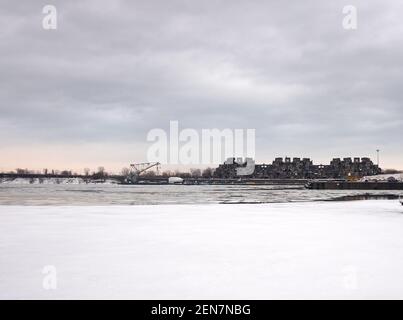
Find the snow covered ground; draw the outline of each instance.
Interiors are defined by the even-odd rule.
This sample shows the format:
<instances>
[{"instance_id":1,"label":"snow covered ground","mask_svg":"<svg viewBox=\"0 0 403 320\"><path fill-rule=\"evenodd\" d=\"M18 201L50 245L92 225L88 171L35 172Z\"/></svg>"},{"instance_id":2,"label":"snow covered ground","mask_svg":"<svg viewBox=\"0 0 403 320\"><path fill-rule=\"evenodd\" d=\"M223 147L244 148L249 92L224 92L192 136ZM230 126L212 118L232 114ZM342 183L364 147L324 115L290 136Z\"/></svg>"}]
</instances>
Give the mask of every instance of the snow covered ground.
<instances>
[{"instance_id":1,"label":"snow covered ground","mask_svg":"<svg viewBox=\"0 0 403 320\"><path fill-rule=\"evenodd\" d=\"M139 206L78 206L74 207L0 206L0 298L62 299L67 298L192 299L216 299L349 298L403 298L403 208L398 201L376 201L287 203L255 205L177 205ZM57 285L56 289L44 289L48 285Z\"/></svg>"}]
</instances>

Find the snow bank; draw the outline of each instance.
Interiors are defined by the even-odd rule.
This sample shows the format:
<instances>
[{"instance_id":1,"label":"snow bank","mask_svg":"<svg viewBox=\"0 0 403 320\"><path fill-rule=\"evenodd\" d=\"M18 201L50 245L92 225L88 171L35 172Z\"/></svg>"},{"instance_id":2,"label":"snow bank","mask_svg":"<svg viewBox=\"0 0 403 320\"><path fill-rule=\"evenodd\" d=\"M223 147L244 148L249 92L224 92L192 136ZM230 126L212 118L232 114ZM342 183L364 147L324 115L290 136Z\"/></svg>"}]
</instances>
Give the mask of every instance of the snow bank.
<instances>
[{"instance_id":1,"label":"snow bank","mask_svg":"<svg viewBox=\"0 0 403 320\"><path fill-rule=\"evenodd\" d=\"M0 206L0 298L62 299L66 298L205 299L346 298L403 298L403 208L398 201L382 201L294 203L255 205L197 205L78 207ZM45 290L42 285L45 277L42 273L44 266L55 266L57 273L57 290Z\"/></svg>"}]
</instances>

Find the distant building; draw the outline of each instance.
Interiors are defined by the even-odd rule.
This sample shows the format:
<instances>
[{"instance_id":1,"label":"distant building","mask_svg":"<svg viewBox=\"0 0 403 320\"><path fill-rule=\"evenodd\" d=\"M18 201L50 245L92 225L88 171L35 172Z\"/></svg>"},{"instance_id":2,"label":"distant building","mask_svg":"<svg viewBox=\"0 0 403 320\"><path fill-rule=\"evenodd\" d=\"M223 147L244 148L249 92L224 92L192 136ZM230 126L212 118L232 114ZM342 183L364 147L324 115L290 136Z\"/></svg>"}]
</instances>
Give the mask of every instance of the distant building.
<instances>
[{"instance_id":1,"label":"distant building","mask_svg":"<svg viewBox=\"0 0 403 320\"><path fill-rule=\"evenodd\" d=\"M244 170L240 169L250 167L250 160L243 162L242 159L229 158L224 164L222 164L214 171L214 178L237 178L241 177L275 179L336 179L359 178L366 176L376 175L381 173L381 169L372 162L370 158L345 158L342 160L338 158L333 159L329 165L314 165L311 159L307 158L293 158L293 159L286 157L285 159L281 158L277 158L270 164L258 164L254 165L254 170ZM249 173L248 175L242 174L246 172Z\"/></svg>"}]
</instances>

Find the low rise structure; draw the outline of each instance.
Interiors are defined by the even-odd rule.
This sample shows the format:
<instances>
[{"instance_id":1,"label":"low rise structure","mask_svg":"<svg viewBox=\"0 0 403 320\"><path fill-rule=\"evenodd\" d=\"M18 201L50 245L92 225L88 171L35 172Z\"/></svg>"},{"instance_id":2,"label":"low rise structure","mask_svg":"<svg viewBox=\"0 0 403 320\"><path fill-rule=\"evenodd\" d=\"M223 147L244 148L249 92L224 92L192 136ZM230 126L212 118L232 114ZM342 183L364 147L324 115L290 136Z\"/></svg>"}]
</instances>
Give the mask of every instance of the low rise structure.
<instances>
[{"instance_id":1,"label":"low rise structure","mask_svg":"<svg viewBox=\"0 0 403 320\"><path fill-rule=\"evenodd\" d=\"M216 169L214 173L214 178L237 178L241 177L250 178L275 179L358 179L367 176L377 175L381 173L381 169L372 162L370 158L335 158L327 165L315 165L310 158L292 158L286 157L285 159L281 158L277 158L270 164L255 164L251 158L244 161L240 158L230 158ZM254 170L250 169L253 162ZM240 168L248 168L248 170L244 170Z\"/></svg>"}]
</instances>

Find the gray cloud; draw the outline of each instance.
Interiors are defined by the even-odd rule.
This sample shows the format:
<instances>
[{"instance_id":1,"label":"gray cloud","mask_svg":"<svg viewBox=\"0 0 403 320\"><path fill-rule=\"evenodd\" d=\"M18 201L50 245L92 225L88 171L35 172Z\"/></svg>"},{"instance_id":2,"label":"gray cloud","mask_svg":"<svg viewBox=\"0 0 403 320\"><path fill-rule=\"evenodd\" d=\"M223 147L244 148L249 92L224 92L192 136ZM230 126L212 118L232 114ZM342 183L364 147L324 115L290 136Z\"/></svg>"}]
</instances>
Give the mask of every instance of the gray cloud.
<instances>
[{"instance_id":1,"label":"gray cloud","mask_svg":"<svg viewBox=\"0 0 403 320\"><path fill-rule=\"evenodd\" d=\"M178 120L183 128L256 128L258 160L267 162L277 155L311 156L322 162L333 156L373 156L377 147L383 149L386 166L403 166L401 143L403 128L402 86L403 26L401 19L403 5L400 0L374 1L353 1L358 10L358 30L348 32L342 28L342 11L345 1L217 1L50 1L58 10L58 31L42 30L42 8L47 2L27 1L3 1L0 13L0 131L0 151L9 153L8 146L23 148L30 144L87 145L98 143L108 146L127 143L134 146L132 159L145 160L145 136L150 129L158 127L167 128L170 120ZM114 149L116 156L126 162L127 152ZM6 162L5 167L14 165Z\"/></svg>"}]
</instances>

